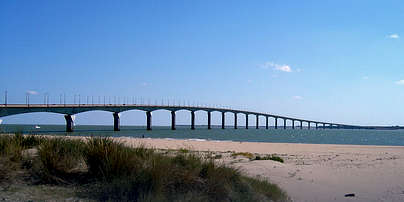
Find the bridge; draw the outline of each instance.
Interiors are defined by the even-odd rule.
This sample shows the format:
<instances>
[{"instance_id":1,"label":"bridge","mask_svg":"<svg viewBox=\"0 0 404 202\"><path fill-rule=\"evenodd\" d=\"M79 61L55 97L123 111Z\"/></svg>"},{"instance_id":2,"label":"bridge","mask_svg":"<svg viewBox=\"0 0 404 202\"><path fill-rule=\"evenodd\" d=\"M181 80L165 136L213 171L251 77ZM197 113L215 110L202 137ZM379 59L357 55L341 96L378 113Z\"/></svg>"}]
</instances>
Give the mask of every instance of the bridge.
<instances>
[{"instance_id":1,"label":"bridge","mask_svg":"<svg viewBox=\"0 0 404 202\"><path fill-rule=\"evenodd\" d=\"M226 108L215 107L185 106L175 105L177 106L163 105L137 104L56 104L4 104L0 106L0 117L35 112L46 112L62 114L64 115L66 122L66 132L73 132L74 120L72 116L79 113L98 110L112 112L114 127L114 131L120 131L120 117L119 113L131 110L140 110L146 112L146 120L147 130L152 130L152 112L154 111L163 109L171 112L171 129L176 130L176 111L183 110L188 110L191 114L190 129L195 130L195 111L203 111L207 112L207 128L211 130L211 113L216 111L221 113L221 128L225 130L225 113L234 113L234 129L238 129L237 122L238 114L243 114L246 118L245 128L249 129L248 120L248 115L255 115L256 119L256 129L259 129L259 117L265 117L266 121L265 129L269 129L269 118L274 119L274 128L278 130L278 120L283 120L283 129L287 129L287 120L292 121L291 128L295 130L295 122L301 123L296 126L303 130L303 123L307 123L307 129L315 128L316 129L322 128L323 129L327 128L332 129L348 128L352 129L361 127L357 126L342 124L303 119L272 114Z\"/></svg>"}]
</instances>

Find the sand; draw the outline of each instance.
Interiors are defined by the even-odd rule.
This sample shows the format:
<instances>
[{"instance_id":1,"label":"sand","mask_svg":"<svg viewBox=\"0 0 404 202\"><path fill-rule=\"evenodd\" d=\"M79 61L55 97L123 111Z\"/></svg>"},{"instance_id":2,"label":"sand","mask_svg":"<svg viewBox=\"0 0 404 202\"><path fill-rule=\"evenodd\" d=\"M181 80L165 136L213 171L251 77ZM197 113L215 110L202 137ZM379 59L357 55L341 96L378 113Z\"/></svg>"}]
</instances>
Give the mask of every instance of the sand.
<instances>
[{"instance_id":1,"label":"sand","mask_svg":"<svg viewBox=\"0 0 404 202\"><path fill-rule=\"evenodd\" d=\"M239 168L249 176L259 176L264 177L283 188L294 201L404 201L404 147L390 146L335 145L321 144L264 143L248 142L214 141L159 139L152 139L118 138L130 145L144 144L148 147L163 149L173 149L186 148L198 151L209 151L227 154L233 152L248 152L262 154L276 154L285 159L285 163L268 160L253 161L236 159L237 161L231 159L230 155L225 155L220 161ZM345 197L345 194L355 194L355 197Z\"/></svg>"}]
</instances>

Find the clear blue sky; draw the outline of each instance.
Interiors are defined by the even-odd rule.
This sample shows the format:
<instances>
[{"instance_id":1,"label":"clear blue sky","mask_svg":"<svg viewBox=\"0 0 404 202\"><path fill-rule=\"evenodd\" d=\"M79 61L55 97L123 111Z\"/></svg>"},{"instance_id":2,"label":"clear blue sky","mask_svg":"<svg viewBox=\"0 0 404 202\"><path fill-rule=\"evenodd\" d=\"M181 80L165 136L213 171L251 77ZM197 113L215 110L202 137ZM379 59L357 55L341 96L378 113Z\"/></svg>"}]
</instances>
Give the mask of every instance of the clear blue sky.
<instances>
[{"instance_id":1,"label":"clear blue sky","mask_svg":"<svg viewBox=\"0 0 404 202\"><path fill-rule=\"evenodd\" d=\"M82 102L86 102L86 96L134 96L152 100L171 99L211 104L217 104L302 118L352 124L375 125L404 125L404 25L404 3L399 1L206 1L24 1L0 1L0 92L8 91L9 103L25 103L25 93L30 92L31 103L43 103L43 93L49 93L51 102L59 103L59 95L65 93L69 102L73 102L73 94L80 94ZM35 113L2 118L4 123L64 123L63 115ZM77 123L82 124L112 124L112 114L105 112L90 112L77 115ZM122 114L122 125L141 125L145 123L144 112L133 111ZM169 123L169 111L156 111L153 116L153 125L165 125ZM178 114L178 124L189 123L189 113L183 111ZM197 114L197 124L205 123L206 115L201 112ZM214 123L219 123L219 114L214 114ZM232 124L232 115L229 114L227 123ZM0 101L5 102L2 95Z\"/></svg>"}]
</instances>

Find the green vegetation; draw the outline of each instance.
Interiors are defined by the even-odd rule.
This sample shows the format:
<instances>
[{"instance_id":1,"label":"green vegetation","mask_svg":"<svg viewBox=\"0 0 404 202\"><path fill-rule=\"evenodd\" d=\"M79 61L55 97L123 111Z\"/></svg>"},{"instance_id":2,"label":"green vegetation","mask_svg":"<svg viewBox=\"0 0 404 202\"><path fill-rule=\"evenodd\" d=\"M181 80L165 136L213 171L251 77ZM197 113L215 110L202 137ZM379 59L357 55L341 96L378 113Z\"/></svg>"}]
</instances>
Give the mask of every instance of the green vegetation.
<instances>
[{"instance_id":1,"label":"green vegetation","mask_svg":"<svg viewBox=\"0 0 404 202\"><path fill-rule=\"evenodd\" d=\"M190 150L185 148L181 148L180 147L179 152L185 154L190 152Z\"/></svg>"},{"instance_id":2,"label":"green vegetation","mask_svg":"<svg viewBox=\"0 0 404 202\"><path fill-rule=\"evenodd\" d=\"M231 157L232 156L235 157L239 156L243 156L247 158L252 159L254 158L254 154L247 152L240 152L236 153L232 153Z\"/></svg>"},{"instance_id":3,"label":"green vegetation","mask_svg":"<svg viewBox=\"0 0 404 202\"><path fill-rule=\"evenodd\" d=\"M231 156L233 157L242 156L247 158L251 160L270 160L277 161L283 163L284 163L284 160L280 157L274 154L272 155L267 155L261 156L257 154L255 155L251 153L247 152L239 152L237 153L232 153Z\"/></svg>"},{"instance_id":4,"label":"green vegetation","mask_svg":"<svg viewBox=\"0 0 404 202\"><path fill-rule=\"evenodd\" d=\"M41 143L38 147L38 152L39 158L36 158L35 164L33 164L34 174L40 178L41 183L51 183L53 184L68 183L74 178L76 173L79 172L80 167L80 163L83 162L84 144L81 140L74 140L63 138L49 138L41 141Z\"/></svg>"},{"instance_id":5,"label":"green vegetation","mask_svg":"<svg viewBox=\"0 0 404 202\"><path fill-rule=\"evenodd\" d=\"M284 160L280 157L273 154L274 155L269 155L261 156L257 155L255 158L255 160L270 160L277 161L283 163L284 163Z\"/></svg>"},{"instance_id":6,"label":"green vegetation","mask_svg":"<svg viewBox=\"0 0 404 202\"><path fill-rule=\"evenodd\" d=\"M264 179L257 179L244 176L239 170L221 164L215 163L213 158L205 158L187 150L180 150L174 155L166 155L156 150L140 146L134 148L125 146L121 143L108 138L89 138L85 140L76 140L64 138L42 138L37 136L7 135L0 135L0 184L12 178L12 171L18 169L26 171L34 184L51 184L55 186L70 186L77 190L77 195L84 198L103 201L236 201L287 201L288 197L280 188ZM27 150L31 151L30 155L23 155Z\"/></svg>"},{"instance_id":7,"label":"green vegetation","mask_svg":"<svg viewBox=\"0 0 404 202\"><path fill-rule=\"evenodd\" d=\"M23 153L24 150L29 149L37 145L39 145L43 138L39 137L28 136L24 136L18 133L12 136L10 135L1 135L0 138L0 184L6 184L12 182L15 177L20 170L24 167L30 165L30 160L31 159L27 158L23 161L24 158Z\"/></svg>"}]
</instances>

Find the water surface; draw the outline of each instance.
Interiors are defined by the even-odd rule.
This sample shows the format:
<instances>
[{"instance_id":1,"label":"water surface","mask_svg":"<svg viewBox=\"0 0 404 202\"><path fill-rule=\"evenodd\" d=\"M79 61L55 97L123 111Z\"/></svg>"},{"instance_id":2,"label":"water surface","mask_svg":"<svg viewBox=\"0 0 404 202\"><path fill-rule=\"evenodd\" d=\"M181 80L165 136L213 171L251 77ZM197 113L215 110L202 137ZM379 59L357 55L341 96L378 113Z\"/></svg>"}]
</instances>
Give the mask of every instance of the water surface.
<instances>
[{"instance_id":1,"label":"water surface","mask_svg":"<svg viewBox=\"0 0 404 202\"><path fill-rule=\"evenodd\" d=\"M354 130L346 129L314 129L308 130L307 128L302 130L298 129L276 129L272 128L268 129L262 128L258 129L252 128L248 129L234 129L230 127L223 130L217 126L209 130L204 126L197 126L195 130L190 130L188 126L177 126L177 130L170 130L170 126L153 126L153 131L147 131L144 126L121 126L121 131L113 132L113 126L87 125L79 125L74 128L75 132L66 134L64 125L25 125L3 124L0 127L0 131L6 133L21 132L25 134L54 134L58 135L97 136L130 137L162 138L185 139L211 140L228 141L266 142L289 143L333 144L373 145L381 145L404 146L404 130L372 130L358 129Z\"/></svg>"}]
</instances>

